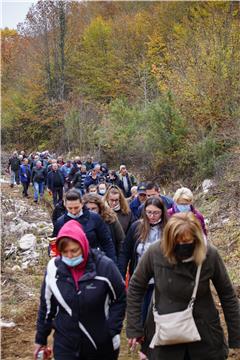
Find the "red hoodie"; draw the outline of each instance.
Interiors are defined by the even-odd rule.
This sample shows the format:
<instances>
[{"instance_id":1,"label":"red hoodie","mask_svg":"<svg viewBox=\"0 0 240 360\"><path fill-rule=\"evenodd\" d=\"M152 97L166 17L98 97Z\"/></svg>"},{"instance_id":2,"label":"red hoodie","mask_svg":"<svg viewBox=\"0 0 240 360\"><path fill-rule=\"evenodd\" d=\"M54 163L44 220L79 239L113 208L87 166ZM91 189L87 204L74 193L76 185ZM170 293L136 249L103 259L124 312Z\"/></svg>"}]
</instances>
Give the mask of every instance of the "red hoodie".
<instances>
[{"instance_id":1,"label":"red hoodie","mask_svg":"<svg viewBox=\"0 0 240 360\"><path fill-rule=\"evenodd\" d=\"M75 220L71 220L66 223L62 227L59 232L56 241L57 245L60 239L65 237L77 242L81 246L82 250L83 259L84 259L82 263L74 267L72 267L68 266L69 270L70 270L76 285L76 286L78 290L78 282L79 280L82 276L84 272L88 258L89 250L89 243L85 233L83 230L82 226Z\"/></svg>"}]
</instances>

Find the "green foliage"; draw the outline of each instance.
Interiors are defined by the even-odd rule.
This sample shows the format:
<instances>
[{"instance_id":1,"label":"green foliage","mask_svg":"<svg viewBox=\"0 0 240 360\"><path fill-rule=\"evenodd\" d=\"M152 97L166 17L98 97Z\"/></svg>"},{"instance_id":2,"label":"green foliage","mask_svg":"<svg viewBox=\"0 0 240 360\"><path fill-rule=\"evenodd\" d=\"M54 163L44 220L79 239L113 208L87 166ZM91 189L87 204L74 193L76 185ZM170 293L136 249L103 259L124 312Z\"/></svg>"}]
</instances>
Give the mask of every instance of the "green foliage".
<instances>
[{"instance_id":1,"label":"green foliage","mask_svg":"<svg viewBox=\"0 0 240 360\"><path fill-rule=\"evenodd\" d=\"M202 178L211 177L214 173L216 160L218 156L221 152L221 146L217 139L215 131L211 131L202 138L196 145L192 146L193 158L195 162L195 167L198 178Z\"/></svg>"}]
</instances>

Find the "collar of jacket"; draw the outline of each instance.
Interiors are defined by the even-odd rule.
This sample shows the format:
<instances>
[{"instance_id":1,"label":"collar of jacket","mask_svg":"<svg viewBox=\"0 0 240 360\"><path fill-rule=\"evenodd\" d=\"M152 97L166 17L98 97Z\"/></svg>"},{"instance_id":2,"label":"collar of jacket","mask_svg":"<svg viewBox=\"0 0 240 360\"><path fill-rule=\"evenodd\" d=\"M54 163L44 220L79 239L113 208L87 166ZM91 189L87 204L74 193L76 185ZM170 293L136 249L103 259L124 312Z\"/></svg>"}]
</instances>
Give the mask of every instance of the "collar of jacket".
<instances>
[{"instance_id":1,"label":"collar of jacket","mask_svg":"<svg viewBox=\"0 0 240 360\"><path fill-rule=\"evenodd\" d=\"M180 262L175 263L177 264L171 264L163 255L160 246L160 241L158 241L151 246L151 250L153 254L154 260L154 264L158 267L162 267L172 269L174 273L189 277L189 278L194 280L195 279L196 271L190 271L189 267L192 265L197 271L197 265L193 266L193 262L186 263ZM201 272L202 273L208 270L211 265L210 261L208 261L209 257L209 253L207 249L207 251L206 258L203 263L204 265Z\"/></svg>"},{"instance_id":2,"label":"collar of jacket","mask_svg":"<svg viewBox=\"0 0 240 360\"><path fill-rule=\"evenodd\" d=\"M89 221L90 213L87 207L84 205L82 209L83 213L80 217L75 220L79 221L79 219L81 224L85 224ZM67 219L71 219L72 220L72 218L70 218L67 214L66 212L65 214L64 214Z\"/></svg>"},{"instance_id":3,"label":"collar of jacket","mask_svg":"<svg viewBox=\"0 0 240 360\"><path fill-rule=\"evenodd\" d=\"M81 277L80 282L92 279L96 276L96 265L95 260L96 256L94 251L90 249L90 250L87 263L84 272L83 276ZM69 269L67 265L62 261L60 256L58 256L55 261L58 269L56 275L57 277L64 278L69 278L69 279L74 285L74 280Z\"/></svg>"}]
</instances>

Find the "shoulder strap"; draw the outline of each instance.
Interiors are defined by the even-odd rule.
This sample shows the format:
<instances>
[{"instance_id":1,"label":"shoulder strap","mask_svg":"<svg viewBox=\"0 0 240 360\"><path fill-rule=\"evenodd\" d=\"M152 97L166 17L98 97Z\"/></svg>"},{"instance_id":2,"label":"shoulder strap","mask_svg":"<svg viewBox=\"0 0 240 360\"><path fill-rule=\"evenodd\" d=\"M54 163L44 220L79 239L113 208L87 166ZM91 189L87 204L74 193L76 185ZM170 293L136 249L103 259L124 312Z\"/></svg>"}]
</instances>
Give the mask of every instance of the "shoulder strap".
<instances>
[{"instance_id":1,"label":"shoulder strap","mask_svg":"<svg viewBox=\"0 0 240 360\"><path fill-rule=\"evenodd\" d=\"M198 265L197 271L195 279L195 284L191 298L190 303L189 301L188 307L193 307L196 297L198 287L199 283L200 276L202 265L201 263L200 265ZM155 304L155 287L153 293L152 297L153 307L153 311L156 311Z\"/></svg>"},{"instance_id":2,"label":"shoulder strap","mask_svg":"<svg viewBox=\"0 0 240 360\"><path fill-rule=\"evenodd\" d=\"M191 299L189 303L188 307L193 307L196 297L198 287L199 283L200 276L202 264L198 265L195 281L195 285L193 291Z\"/></svg>"}]
</instances>

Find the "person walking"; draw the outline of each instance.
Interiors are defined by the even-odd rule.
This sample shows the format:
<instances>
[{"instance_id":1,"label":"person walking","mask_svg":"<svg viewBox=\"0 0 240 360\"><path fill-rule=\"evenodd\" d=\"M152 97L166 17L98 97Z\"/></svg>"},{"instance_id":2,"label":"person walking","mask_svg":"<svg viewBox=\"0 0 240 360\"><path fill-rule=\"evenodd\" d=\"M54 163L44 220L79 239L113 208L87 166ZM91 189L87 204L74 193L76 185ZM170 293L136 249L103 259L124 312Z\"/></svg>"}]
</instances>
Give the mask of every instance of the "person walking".
<instances>
[{"instance_id":1,"label":"person walking","mask_svg":"<svg viewBox=\"0 0 240 360\"><path fill-rule=\"evenodd\" d=\"M151 360L170 360L174 359L191 360L223 360L228 358L228 347L237 349L238 355L240 346L240 311L239 302L222 259L215 247L204 242L202 229L200 223L192 212L174 214L168 221L164 229L162 240L155 243L146 251L133 274L128 288L127 313L127 334L129 345L133 350L141 337L145 336L145 344L151 344L145 348L145 356ZM166 314L173 315L183 311L193 305L193 319L199 336L197 341L191 340L179 342L177 337L170 345L159 344L166 342L169 337L164 338L159 334L157 324L154 319L157 321L157 316ZM149 311L145 326L145 333L141 319L141 304L151 277L155 282L155 292L153 296L154 308L154 318L153 312ZM220 323L219 313L215 304L211 289L211 283L214 285L221 303L228 331L228 346L224 337L224 333ZM197 271L200 276L194 303L191 302ZM184 331L177 336L184 336L188 328ZM165 325L170 326L170 321Z\"/></svg>"},{"instance_id":2,"label":"person walking","mask_svg":"<svg viewBox=\"0 0 240 360\"><path fill-rule=\"evenodd\" d=\"M14 151L12 156L9 160L8 166L8 170L10 173L10 187L13 187L16 181L17 186L18 185L20 184L19 173L21 163L20 162L20 158L19 160L17 151Z\"/></svg>"},{"instance_id":3,"label":"person walking","mask_svg":"<svg viewBox=\"0 0 240 360\"><path fill-rule=\"evenodd\" d=\"M52 166L52 170L48 173L47 178L47 186L52 195L53 199L53 202L54 208L58 202L63 200L63 194L64 178L61 171L58 167L58 165L57 163L53 163Z\"/></svg>"},{"instance_id":4,"label":"person walking","mask_svg":"<svg viewBox=\"0 0 240 360\"><path fill-rule=\"evenodd\" d=\"M35 339L34 360L38 357L39 351L46 348L49 334L54 329L54 337L53 352L55 360L117 360L120 347L120 338L125 312L125 287L121 275L112 260L105 256L100 251L91 249L85 233L77 220L69 220L61 229L55 242L60 255L51 259L48 264L46 274L42 285L40 303L37 322L37 330Z\"/></svg>"},{"instance_id":5,"label":"person walking","mask_svg":"<svg viewBox=\"0 0 240 360\"><path fill-rule=\"evenodd\" d=\"M44 187L46 186L47 180L47 169L42 166L42 162L39 160L38 160L32 170L31 181L33 183L34 189L34 202L37 203L38 201L39 195L40 197L40 201L43 197L44 193Z\"/></svg>"},{"instance_id":6,"label":"person walking","mask_svg":"<svg viewBox=\"0 0 240 360\"><path fill-rule=\"evenodd\" d=\"M118 259L120 252L125 236L124 232L115 212L106 205L105 204L101 196L97 194L92 194L88 193L90 194L85 194L83 197L83 202L88 209L100 215L108 227L109 228L114 245L117 258Z\"/></svg>"},{"instance_id":7,"label":"person walking","mask_svg":"<svg viewBox=\"0 0 240 360\"><path fill-rule=\"evenodd\" d=\"M135 176L128 172L126 167L123 163L120 167L118 175L119 180L121 189L123 189L124 195L127 198L131 196L131 187L138 184L136 179Z\"/></svg>"},{"instance_id":8,"label":"person walking","mask_svg":"<svg viewBox=\"0 0 240 360\"><path fill-rule=\"evenodd\" d=\"M135 218L133 214L130 209L129 205L123 193L120 188L114 185L110 185L105 194L103 198L103 199L108 205L116 214L121 225L126 235L131 225L135 220Z\"/></svg>"},{"instance_id":9,"label":"person walking","mask_svg":"<svg viewBox=\"0 0 240 360\"><path fill-rule=\"evenodd\" d=\"M116 257L114 245L112 240L111 235L106 225L103 221L100 215L90 212L84 204L83 205L81 194L76 189L71 189L66 193L65 198L65 203L66 213L57 219L54 226L52 237L57 237L60 230L64 224L72 219L76 220L82 225L88 239L91 248L98 248L105 252L106 255L110 258L116 263Z\"/></svg>"},{"instance_id":10,"label":"person walking","mask_svg":"<svg viewBox=\"0 0 240 360\"><path fill-rule=\"evenodd\" d=\"M173 198L174 202L175 203L171 206L173 207L168 210L168 215L171 216L176 213L183 212L187 212L189 211L193 213L200 222L204 235L207 236L207 232L205 223L203 215L193 206L193 194L191 190L185 187L181 187L176 191Z\"/></svg>"},{"instance_id":11,"label":"person walking","mask_svg":"<svg viewBox=\"0 0 240 360\"><path fill-rule=\"evenodd\" d=\"M23 192L22 192L24 197L28 197L28 189L30 184L31 178L31 171L29 163L28 165L28 160L26 157L23 159L23 163L24 164L20 165L20 180L22 184L23 188Z\"/></svg>"}]
</instances>

